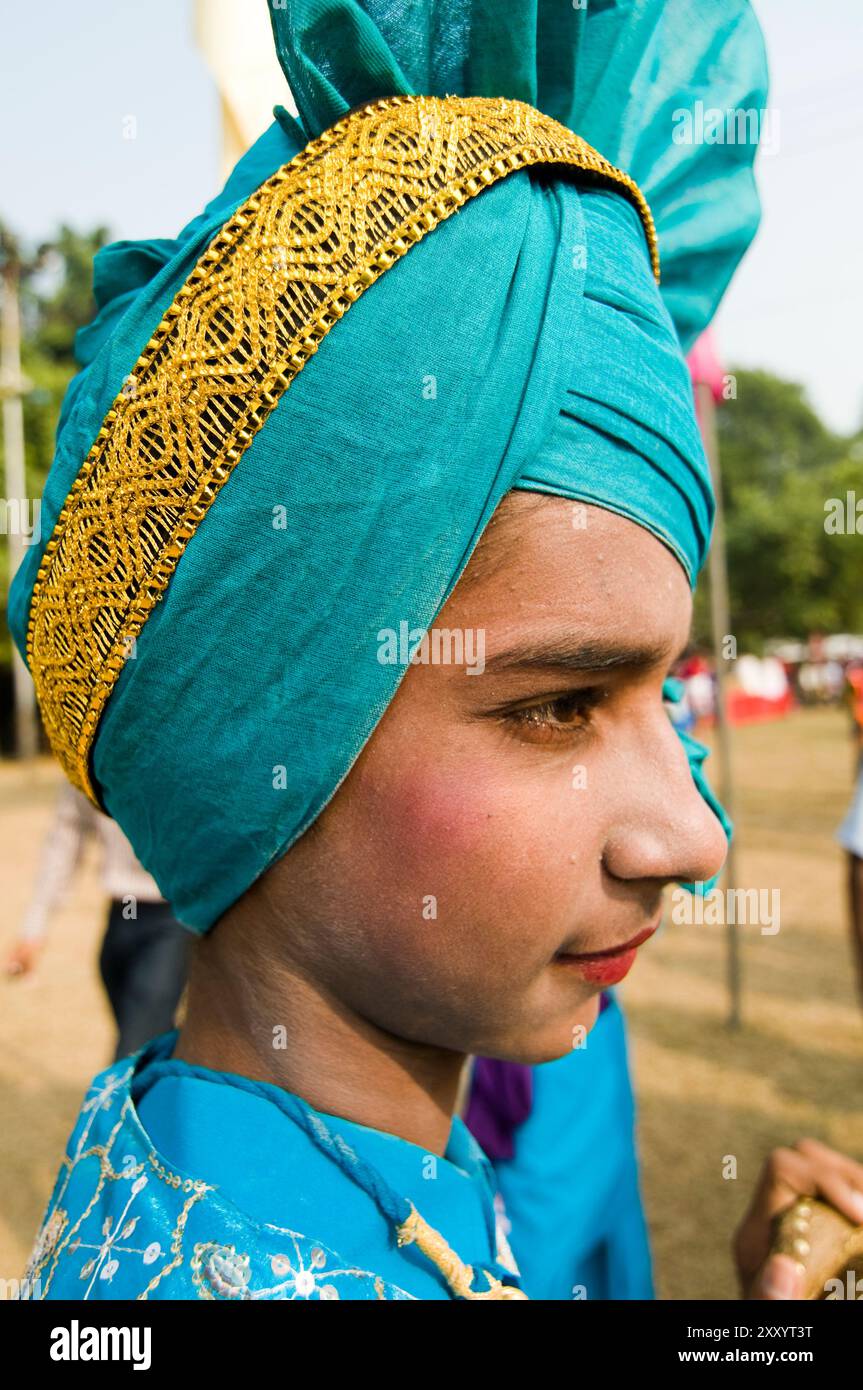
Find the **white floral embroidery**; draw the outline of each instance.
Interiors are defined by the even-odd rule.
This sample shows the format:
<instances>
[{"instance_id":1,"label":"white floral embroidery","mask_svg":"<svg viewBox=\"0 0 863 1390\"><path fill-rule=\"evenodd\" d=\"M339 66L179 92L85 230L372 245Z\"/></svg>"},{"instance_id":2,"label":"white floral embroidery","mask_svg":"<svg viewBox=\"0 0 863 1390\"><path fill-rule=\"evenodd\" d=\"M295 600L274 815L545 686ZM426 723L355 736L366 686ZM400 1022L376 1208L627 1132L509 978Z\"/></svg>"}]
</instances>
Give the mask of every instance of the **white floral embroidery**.
<instances>
[{"instance_id":1,"label":"white floral embroidery","mask_svg":"<svg viewBox=\"0 0 863 1390\"><path fill-rule=\"evenodd\" d=\"M333 1251L297 1232L252 1221L224 1200L211 1185L171 1170L148 1144L128 1092L132 1069L126 1058L98 1077L83 1104L52 1199L29 1262L19 1297L84 1299L187 1298L269 1300L410 1299L414 1296L369 1271L346 1266ZM229 1232L234 1242L240 1230L246 1251L222 1238Z\"/></svg>"}]
</instances>

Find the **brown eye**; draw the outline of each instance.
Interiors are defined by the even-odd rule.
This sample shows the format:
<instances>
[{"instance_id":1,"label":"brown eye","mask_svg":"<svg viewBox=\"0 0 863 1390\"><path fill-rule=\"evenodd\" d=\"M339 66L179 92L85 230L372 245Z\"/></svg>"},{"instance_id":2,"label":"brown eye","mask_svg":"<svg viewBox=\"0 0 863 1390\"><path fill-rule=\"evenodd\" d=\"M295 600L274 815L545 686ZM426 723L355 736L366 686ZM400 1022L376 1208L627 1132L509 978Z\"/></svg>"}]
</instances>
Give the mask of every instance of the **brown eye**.
<instances>
[{"instance_id":1,"label":"brown eye","mask_svg":"<svg viewBox=\"0 0 863 1390\"><path fill-rule=\"evenodd\" d=\"M511 711L506 719L521 732L548 738L577 734L589 727L591 712L601 697L601 692L591 689L581 689L541 703Z\"/></svg>"}]
</instances>

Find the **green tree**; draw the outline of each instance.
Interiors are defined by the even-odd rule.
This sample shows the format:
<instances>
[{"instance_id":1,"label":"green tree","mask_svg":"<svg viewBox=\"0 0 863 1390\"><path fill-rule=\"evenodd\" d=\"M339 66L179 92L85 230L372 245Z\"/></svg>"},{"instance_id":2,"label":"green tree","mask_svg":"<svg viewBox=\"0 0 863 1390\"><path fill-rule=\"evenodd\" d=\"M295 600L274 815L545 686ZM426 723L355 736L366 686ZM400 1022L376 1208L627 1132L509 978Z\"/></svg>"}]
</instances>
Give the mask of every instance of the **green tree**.
<instances>
[{"instance_id":1,"label":"green tree","mask_svg":"<svg viewBox=\"0 0 863 1390\"><path fill-rule=\"evenodd\" d=\"M92 266L95 253L109 239L105 227L83 234L63 224L52 240L34 248L22 247L12 233L0 225L0 255L15 257L20 267L20 292L22 327L22 369L29 386L23 404L28 497L39 498L53 457L56 428L65 391L78 367L74 357L74 340L77 329L92 319L96 309L92 293ZM5 619L8 590L8 558L6 536L0 534L0 668L8 668L11 661L11 640ZM2 457L2 434L0 430L0 461Z\"/></svg>"},{"instance_id":2,"label":"green tree","mask_svg":"<svg viewBox=\"0 0 863 1390\"><path fill-rule=\"evenodd\" d=\"M863 631L863 536L830 536L825 529L825 503L854 487L863 501L863 471L856 455L857 443L830 432L809 404L801 387L764 371L735 370L737 397L719 405L718 420L732 627L741 650L760 651L768 638L805 638L811 631ZM703 640L707 639L709 618L705 585L697 603L695 632Z\"/></svg>"}]
</instances>

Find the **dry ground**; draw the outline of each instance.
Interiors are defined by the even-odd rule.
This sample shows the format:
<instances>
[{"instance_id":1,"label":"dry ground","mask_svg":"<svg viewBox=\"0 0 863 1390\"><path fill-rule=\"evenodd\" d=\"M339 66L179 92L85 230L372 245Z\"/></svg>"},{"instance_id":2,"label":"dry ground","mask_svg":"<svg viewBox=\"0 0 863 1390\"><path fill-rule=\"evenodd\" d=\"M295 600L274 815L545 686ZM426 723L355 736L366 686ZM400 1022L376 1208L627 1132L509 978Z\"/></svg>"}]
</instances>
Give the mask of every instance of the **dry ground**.
<instances>
[{"instance_id":1,"label":"dry ground","mask_svg":"<svg viewBox=\"0 0 863 1390\"><path fill-rule=\"evenodd\" d=\"M743 1027L734 1034L727 1029L725 928L668 925L643 955L620 992L630 1021L644 1169L644 1190L654 1241L659 1295L666 1298L737 1297L728 1237L747 1204L765 1153L808 1134L863 1161L863 1015L857 1003L845 917L844 856L832 837L851 794L852 758L846 718L834 711L806 711L779 722L735 731L736 819L739 828L737 876L740 886L780 889L781 927L776 935L762 935L758 927L740 927L744 988ZM737 1180L723 1178L723 1163L729 1154L737 1159Z\"/></svg>"},{"instance_id":2,"label":"dry ground","mask_svg":"<svg viewBox=\"0 0 863 1390\"><path fill-rule=\"evenodd\" d=\"M855 997L844 915L842 856L832 837L851 791L851 756L846 721L836 712L805 712L778 723L736 732L740 885L781 890L781 930L773 937L743 926L744 1024L737 1034L727 1031L724 929L667 925L620 991L628 1015L639 1107L645 1195L653 1236L659 1295L665 1298L732 1298L736 1293L729 1251L729 1236L746 1203L765 1153L808 1133L863 1160L863 1019ZM102 899L91 858L53 927L53 940L34 979L0 984L0 1278L20 1274L53 1181L62 1150L88 1080L110 1058L112 1029L95 972ZM40 837L48 821L58 775L47 760L32 768L0 765L0 953L11 943L35 872ZM728 1155L737 1158L737 1180L722 1177Z\"/></svg>"}]
</instances>

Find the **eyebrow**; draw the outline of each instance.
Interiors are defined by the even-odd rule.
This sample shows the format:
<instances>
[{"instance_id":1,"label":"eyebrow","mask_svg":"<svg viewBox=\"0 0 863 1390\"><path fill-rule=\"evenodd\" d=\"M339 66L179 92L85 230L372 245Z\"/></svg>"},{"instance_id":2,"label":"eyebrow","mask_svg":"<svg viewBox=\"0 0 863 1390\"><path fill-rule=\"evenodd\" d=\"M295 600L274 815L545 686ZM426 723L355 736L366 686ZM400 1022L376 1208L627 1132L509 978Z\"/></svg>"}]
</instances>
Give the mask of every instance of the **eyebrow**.
<instances>
[{"instance_id":1,"label":"eyebrow","mask_svg":"<svg viewBox=\"0 0 863 1390\"><path fill-rule=\"evenodd\" d=\"M563 669L572 672L597 672L623 669L638 671L664 664L672 665L683 656L691 643L688 636L677 654L669 657L668 644L661 642L644 642L624 643L599 639L583 639L576 642L561 638L538 639L517 644L486 659L485 668L487 673L503 673L540 670Z\"/></svg>"}]
</instances>

